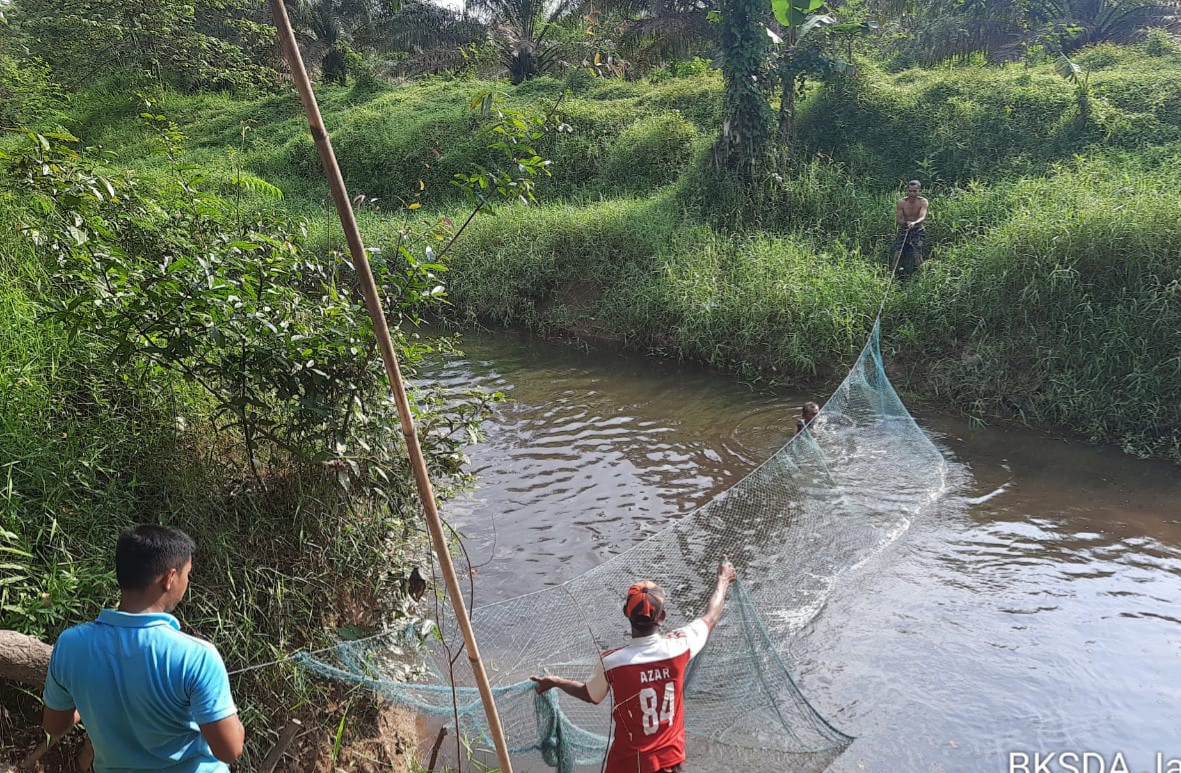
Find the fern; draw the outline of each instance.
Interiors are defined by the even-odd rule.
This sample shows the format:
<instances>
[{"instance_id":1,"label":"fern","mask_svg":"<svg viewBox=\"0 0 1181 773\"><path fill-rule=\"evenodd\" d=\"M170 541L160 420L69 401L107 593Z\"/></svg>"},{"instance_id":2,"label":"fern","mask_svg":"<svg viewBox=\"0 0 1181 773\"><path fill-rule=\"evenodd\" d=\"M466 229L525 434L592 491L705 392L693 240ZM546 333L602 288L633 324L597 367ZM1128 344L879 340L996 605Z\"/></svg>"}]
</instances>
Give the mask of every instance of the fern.
<instances>
[{"instance_id":1,"label":"fern","mask_svg":"<svg viewBox=\"0 0 1181 773\"><path fill-rule=\"evenodd\" d=\"M269 182L263 179L253 175L241 173L234 179L234 184L241 189L248 191L274 199L282 199L284 195L281 189Z\"/></svg>"}]
</instances>

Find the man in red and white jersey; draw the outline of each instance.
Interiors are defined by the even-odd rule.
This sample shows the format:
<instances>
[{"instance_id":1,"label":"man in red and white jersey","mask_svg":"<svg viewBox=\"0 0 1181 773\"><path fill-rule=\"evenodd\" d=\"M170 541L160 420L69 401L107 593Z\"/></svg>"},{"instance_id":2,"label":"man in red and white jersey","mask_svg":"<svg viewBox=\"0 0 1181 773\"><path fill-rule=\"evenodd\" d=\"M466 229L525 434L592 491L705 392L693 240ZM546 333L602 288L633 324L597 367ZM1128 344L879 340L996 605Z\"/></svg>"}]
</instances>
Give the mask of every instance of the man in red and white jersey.
<instances>
[{"instance_id":1,"label":"man in red and white jersey","mask_svg":"<svg viewBox=\"0 0 1181 773\"><path fill-rule=\"evenodd\" d=\"M665 592L651 581L637 582L628 589L624 611L631 623L633 637L630 645L603 653L599 667L588 682L583 683L552 676L534 677L537 692L543 693L555 687L585 702L599 704L610 692L613 697L613 738L608 752L605 773L680 773L686 758L683 706L684 677L689 661L700 652L720 618L729 584L737 577L732 564L723 561L718 570L716 586L703 616L684 627L665 635L658 630L665 618Z\"/></svg>"}]
</instances>

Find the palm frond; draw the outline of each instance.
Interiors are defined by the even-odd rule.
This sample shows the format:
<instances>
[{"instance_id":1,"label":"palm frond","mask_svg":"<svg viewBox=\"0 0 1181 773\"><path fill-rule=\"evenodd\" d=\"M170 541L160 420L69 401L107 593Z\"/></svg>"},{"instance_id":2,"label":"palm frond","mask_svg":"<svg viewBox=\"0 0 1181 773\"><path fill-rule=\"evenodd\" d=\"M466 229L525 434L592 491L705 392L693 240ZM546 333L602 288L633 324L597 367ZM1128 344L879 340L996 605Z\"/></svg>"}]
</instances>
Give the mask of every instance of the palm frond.
<instances>
[{"instance_id":1,"label":"palm frond","mask_svg":"<svg viewBox=\"0 0 1181 773\"><path fill-rule=\"evenodd\" d=\"M399 11L375 26L373 32L373 42L391 50L408 52L414 54L435 49L454 49L485 40L488 34L487 27L475 19L436 5L418 0L407 0Z\"/></svg>"},{"instance_id":2,"label":"palm frond","mask_svg":"<svg viewBox=\"0 0 1181 773\"><path fill-rule=\"evenodd\" d=\"M660 17L650 17L637 20L631 24L621 37L620 42L621 50L643 67L650 67L666 61L714 50L718 39L717 25L709 22L707 17L708 11L702 10L693 12L668 13Z\"/></svg>"},{"instance_id":3,"label":"palm frond","mask_svg":"<svg viewBox=\"0 0 1181 773\"><path fill-rule=\"evenodd\" d=\"M234 185L241 189L273 199L282 199L284 195L281 189L269 182L259 177L244 173L239 173L234 180Z\"/></svg>"}]
</instances>

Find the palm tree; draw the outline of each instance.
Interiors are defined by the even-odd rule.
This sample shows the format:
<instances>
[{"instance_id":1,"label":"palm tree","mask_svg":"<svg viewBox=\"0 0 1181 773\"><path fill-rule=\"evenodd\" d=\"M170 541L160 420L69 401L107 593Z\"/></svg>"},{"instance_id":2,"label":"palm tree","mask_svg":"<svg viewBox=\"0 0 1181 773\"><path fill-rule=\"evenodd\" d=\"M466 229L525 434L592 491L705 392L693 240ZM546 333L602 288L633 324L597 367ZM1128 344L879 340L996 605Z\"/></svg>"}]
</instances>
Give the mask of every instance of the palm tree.
<instances>
[{"instance_id":1,"label":"palm tree","mask_svg":"<svg viewBox=\"0 0 1181 773\"><path fill-rule=\"evenodd\" d=\"M382 21L398 11L400 4L397 0L286 0L290 15L305 37L330 47L340 39L351 40L366 33Z\"/></svg>"},{"instance_id":2,"label":"palm tree","mask_svg":"<svg viewBox=\"0 0 1181 773\"><path fill-rule=\"evenodd\" d=\"M487 40L488 30L486 25L469 15L422 0L405 0L398 11L387 18L375 29L374 42L382 49L407 53L409 57L394 64L393 72L402 75L411 75L455 69L464 63L464 49Z\"/></svg>"},{"instance_id":3,"label":"palm tree","mask_svg":"<svg viewBox=\"0 0 1181 773\"><path fill-rule=\"evenodd\" d=\"M1085 45L1102 42L1128 42L1141 36L1145 28L1153 26L1177 28L1181 4L1178 0L997 0L938 0L920 3L915 0L879 0L878 9L897 18L913 35L910 47L921 60L934 61L978 51L1001 58L1019 56L1028 43L1050 40L1050 47L1066 53Z\"/></svg>"},{"instance_id":4,"label":"palm tree","mask_svg":"<svg viewBox=\"0 0 1181 773\"><path fill-rule=\"evenodd\" d=\"M598 0L593 4L596 11L609 13L621 18L623 22L619 42L620 50L642 69L649 69L663 62L697 55L716 56L720 42L720 29L718 24L710 22L710 16L718 11L718 0Z\"/></svg>"},{"instance_id":5,"label":"palm tree","mask_svg":"<svg viewBox=\"0 0 1181 773\"><path fill-rule=\"evenodd\" d=\"M460 13L419 0L407 0L399 11L385 18L374 28L376 40L383 48L410 53L412 58L399 67L409 73L452 68L462 60L460 49L488 40L497 48L501 62L514 84L555 70L559 62L559 47L552 37L558 25L579 15L580 6L577 0L559 0L555 5L543 0L469 0L466 12Z\"/></svg>"},{"instance_id":6,"label":"palm tree","mask_svg":"<svg viewBox=\"0 0 1181 773\"><path fill-rule=\"evenodd\" d=\"M1147 27L1177 27L1181 4L1173 0L1035 0L1028 13L1031 20L1056 30L1073 29L1081 32L1059 36L1063 53L1067 53L1085 45L1102 42L1126 43L1141 38Z\"/></svg>"},{"instance_id":7,"label":"palm tree","mask_svg":"<svg viewBox=\"0 0 1181 773\"><path fill-rule=\"evenodd\" d=\"M477 15L486 19L490 32L490 38L500 53L500 58L514 84L554 70L559 63L559 46L551 39L557 25L578 16L581 10L579 0L560 0L552 4L542 0L471 0L468 7Z\"/></svg>"}]
</instances>

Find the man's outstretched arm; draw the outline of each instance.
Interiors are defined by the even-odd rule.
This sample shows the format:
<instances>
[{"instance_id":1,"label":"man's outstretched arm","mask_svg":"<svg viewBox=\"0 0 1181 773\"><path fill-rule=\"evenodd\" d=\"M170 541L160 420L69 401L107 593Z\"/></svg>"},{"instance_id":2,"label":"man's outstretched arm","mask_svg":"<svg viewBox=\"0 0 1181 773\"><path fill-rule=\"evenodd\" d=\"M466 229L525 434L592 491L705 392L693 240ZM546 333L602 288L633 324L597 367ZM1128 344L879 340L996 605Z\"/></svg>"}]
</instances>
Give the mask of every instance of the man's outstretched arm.
<instances>
[{"instance_id":1,"label":"man's outstretched arm","mask_svg":"<svg viewBox=\"0 0 1181 773\"><path fill-rule=\"evenodd\" d=\"M556 687L571 696L588 703L599 704L604 696L599 696L597 701L586 683L579 682L558 677L546 676L539 677L535 676L529 678L536 683L536 692L543 693Z\"/></svg>"},{"instance_id":2,"label":"man's outstretched arm","mask_svg":"<svg viewBox=\"0 0 1181 773\"><path fill-rule=\"evenodd\" d=\"M708 602L706 610L701 619L703 620L711 632L719 621L723 610L726 595L729 586L736 578L736 572L733 566L727 561L723 561L718 570L716 587Z\"/></svg>"}]
</instances>

